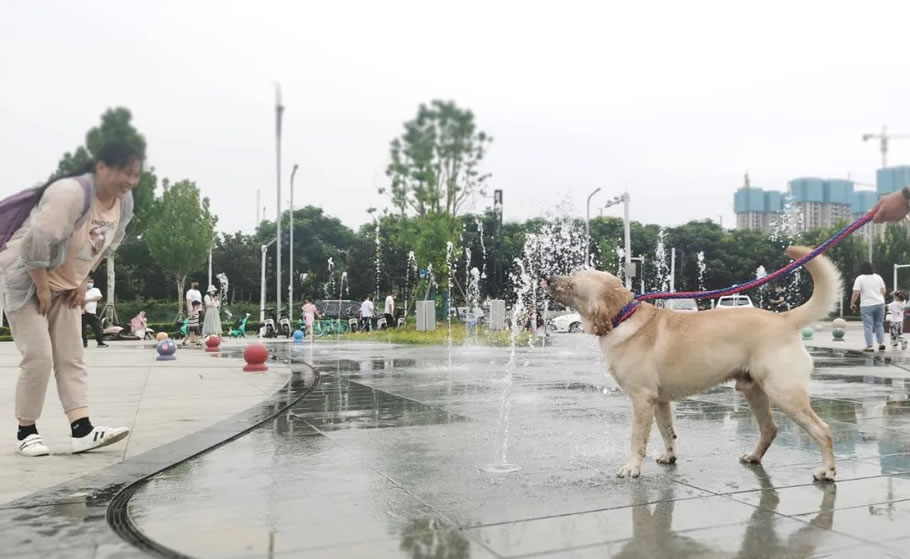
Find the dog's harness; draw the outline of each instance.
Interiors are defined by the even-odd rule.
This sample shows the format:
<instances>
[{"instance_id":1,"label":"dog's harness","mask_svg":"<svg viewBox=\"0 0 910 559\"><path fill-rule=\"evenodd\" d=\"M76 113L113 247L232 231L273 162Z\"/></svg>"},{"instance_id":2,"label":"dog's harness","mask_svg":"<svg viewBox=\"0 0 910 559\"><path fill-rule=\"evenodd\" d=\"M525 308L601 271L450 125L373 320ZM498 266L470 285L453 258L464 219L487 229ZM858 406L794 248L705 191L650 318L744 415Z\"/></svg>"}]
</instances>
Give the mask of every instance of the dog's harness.
<instances>
[{"instance_id":1,"label":"dog's harness","mask_svg":"<svg viewBox=\"0 0 910 559\"><path fill-rule=\"evenodd\" d=\"M875 214L874 209L845 227L823 243L803 256L784 267L772 273L745 283L726 288L707 291L666 293L662 292L654 292L637 294L631 302L620 310L618 314L612 319L612 327L615 328L634 314L642 302L651 300L676 299L688 298L695 299L714 298L738 293L759 287L774 280L786 278L806 263L817 256L826 252L845 238L872 220Z\"/></svg>"}]
</instances>

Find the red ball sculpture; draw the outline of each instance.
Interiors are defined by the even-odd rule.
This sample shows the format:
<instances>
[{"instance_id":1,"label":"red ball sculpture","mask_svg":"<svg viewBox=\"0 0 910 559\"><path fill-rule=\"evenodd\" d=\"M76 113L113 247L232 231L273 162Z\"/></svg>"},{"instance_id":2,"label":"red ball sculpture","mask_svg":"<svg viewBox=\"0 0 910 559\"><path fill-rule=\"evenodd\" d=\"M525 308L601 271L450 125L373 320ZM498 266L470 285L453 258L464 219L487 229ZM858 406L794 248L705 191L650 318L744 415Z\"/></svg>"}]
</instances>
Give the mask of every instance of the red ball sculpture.
<instances>
[{"instance_id":1,"label":"red ball sculpture","mask_svg":"<svg viewBox=\"0 0 910 559\"><path fill-rule=\"evenodd\" d=\"M221 337L217 335L212 335L207 338L205 342L206 348L206 352L220 352Z\"/></svg>"},{"instance_id":2,"label":"red ball sculpture","mask_svg":"<svg viewBox=\"0 0 910 559\"><path fill-rule=\"evenodd\" d=\"M265 363L269 356L268 350L264 344L258 343L252 343L247 346L244 351L243 356L247 364L243 369L246 372L259 372L269 370Z\"/></svg>"}]
</instances>

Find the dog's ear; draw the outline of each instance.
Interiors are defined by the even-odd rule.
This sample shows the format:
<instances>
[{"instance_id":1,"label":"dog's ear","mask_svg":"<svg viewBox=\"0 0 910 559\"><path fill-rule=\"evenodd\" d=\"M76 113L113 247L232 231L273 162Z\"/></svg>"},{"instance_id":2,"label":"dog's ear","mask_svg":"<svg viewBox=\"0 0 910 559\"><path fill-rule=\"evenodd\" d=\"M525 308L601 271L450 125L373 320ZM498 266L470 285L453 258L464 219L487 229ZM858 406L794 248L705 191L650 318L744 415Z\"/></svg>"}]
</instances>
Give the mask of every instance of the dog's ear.
<instances>
[{"instance_id":1,"label":"dog's ear","mask_svg":"<svg viewBox=\"0 0 910 559\"><path fill-rule=\"evenodd\" d=\"M590 333L598 337L607 335L612 329L612 320L614 315L610 314L610 311L606 310L608 305L601 301L596 306L595 311L592 316L590 327L591 332Z\"/></svg>"},{"instance_id":2,"label":"dog's ear","mask_svg":"<svg viewBox=\"0 0 910 559\"><path fill-rule=\"evenodd\" d=\"M606 336L612 329L612 321L623 308L632 301L633 295L620 282L613 283L611 281L609 285L604 286L596 305L595 311L592 315L591 325L592 331L591 333L597 336Z\"/></svg>"}]
</instances>

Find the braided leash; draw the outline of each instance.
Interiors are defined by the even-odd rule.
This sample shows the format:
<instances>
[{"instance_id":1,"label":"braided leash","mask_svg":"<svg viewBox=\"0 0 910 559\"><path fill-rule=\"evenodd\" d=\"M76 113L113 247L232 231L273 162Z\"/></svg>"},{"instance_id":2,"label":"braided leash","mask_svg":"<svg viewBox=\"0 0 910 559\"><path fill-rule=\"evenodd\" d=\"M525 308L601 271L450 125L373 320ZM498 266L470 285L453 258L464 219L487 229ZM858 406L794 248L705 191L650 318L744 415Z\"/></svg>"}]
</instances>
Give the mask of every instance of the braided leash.
<instances>
[{"instance_id":1,"label":"braided leash","mask_svg":"<svg viewBox=\"0 0 910 559\"><path fill-rule=\"evenodd\" d=\"M642 302L657 299L677 299L686 298L701 299L712 298L735 294L759 287L774 280L785 278L792 274L795 270L817 256L826 252L845 238L874 219L874 210L870 212L851 223L820 245L805 255L776 271L761 278L757 278L746 283L709 291L683 292L666 293L662 292L653 292L636 295L633 301L624 307L612 321L614 328L630 317Z\"/></svg>"}]
</instances>

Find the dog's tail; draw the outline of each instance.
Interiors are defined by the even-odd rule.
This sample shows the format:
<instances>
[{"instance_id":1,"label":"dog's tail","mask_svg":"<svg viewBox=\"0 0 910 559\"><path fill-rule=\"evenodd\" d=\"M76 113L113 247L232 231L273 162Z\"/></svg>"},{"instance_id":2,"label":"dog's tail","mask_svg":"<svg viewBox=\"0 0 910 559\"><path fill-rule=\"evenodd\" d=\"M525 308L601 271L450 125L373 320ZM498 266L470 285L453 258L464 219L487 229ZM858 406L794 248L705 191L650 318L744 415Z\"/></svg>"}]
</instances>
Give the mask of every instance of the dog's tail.
<instances>
[{"instance_id":1,"label":"dog's tail","mask_svg":"<svg viewBox=\"0 0 910 559\"><path fill-rule=\"evenodd\" d=\"M813 292L809 300L804 304L784 314L797 328L801 328L826 317L829 313L833 312L842 293L842 284L841 275L830 259L822 254L808 261L805 266L814 280ZM812 251L810 248L794 246L787 249L786 254L795 260Z\"/></svg>"}]
</instances>

